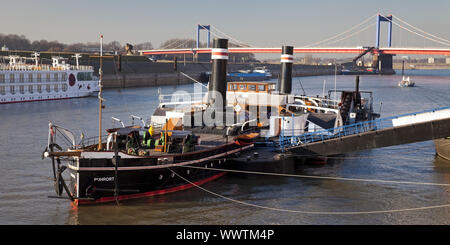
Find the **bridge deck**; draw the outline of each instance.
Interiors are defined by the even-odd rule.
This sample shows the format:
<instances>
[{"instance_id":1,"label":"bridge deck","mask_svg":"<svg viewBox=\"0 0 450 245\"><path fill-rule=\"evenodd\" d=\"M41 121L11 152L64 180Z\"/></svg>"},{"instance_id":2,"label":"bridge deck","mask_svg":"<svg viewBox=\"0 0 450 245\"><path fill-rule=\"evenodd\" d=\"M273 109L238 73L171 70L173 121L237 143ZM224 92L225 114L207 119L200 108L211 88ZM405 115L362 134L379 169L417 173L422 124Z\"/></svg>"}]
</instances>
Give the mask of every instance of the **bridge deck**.
<instances>
[{"instance_id":1,"label":"bridge deck","mask_svg":"<svg viewBox=\"0 0 450 245\"><path fill-rule=\"evenodd\" d=\"M395 54L410 54L423 55L450 55L450 48L397 48L381 47L378 49L374 49L370 51L374 53ZM327 48L319 47L311 47L303 48L299 47L294 49L294 54L299 53L346 53L359 54L367 50L365 48L345 47L331 47ZM182 54L205 53L211 53L211 48L195 48L191 49L185 48L187 49L171 49L149 50L139 50L140 53L144 55L174 54ZM228 49L229 53L274 53L281 54L281 48L260 48L256 47L246 48L235 48L233 47Z\"/></svg>"}]
</instances>

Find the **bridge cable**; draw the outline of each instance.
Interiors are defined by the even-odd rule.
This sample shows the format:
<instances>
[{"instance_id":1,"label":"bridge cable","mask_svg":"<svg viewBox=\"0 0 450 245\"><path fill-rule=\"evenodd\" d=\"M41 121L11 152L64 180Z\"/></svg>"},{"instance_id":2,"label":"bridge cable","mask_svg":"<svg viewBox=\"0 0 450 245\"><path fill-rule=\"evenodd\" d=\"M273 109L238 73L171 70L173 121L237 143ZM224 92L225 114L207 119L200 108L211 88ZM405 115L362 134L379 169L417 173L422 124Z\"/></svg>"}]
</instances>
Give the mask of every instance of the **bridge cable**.
<instances>
[{"instance_id":1,"label":"bridge cable","mask_svg":"<svg viewBox=\"0 0 450 245\"><path fill-rule=\"evenodd\" d=\"M341 41L347 39L360 33L377 24L375 23L373 23L360 30L349 35L337 40L331 41L333 42L327 42L324 44L322 45L327 45Z\"/></svg>"},{"instance_id":2,"label":"bridge cable","mask_svg":"<svg viewBox=\"0 0 450 245\"><path fill-rule=\"evenodd\" d=\"M403 20L397 16L393 16L396 18L394 19L397 19L403 23L419 31L423 32L423 33L433 37L442 41L444 41L450 43L450 40L445 39L434 35L422 30L422 29L419 28L414 26Z\"/></svg>"},{"instance_id":3,"label":"bridge cable","mask_svg":"<svg viewBox=\"0 0 450 245\"><path fill-rule=\"evenodd\" d=\"M221 38L224 36L237 42L236 45L241 46L246 46L251 47L251 45L249 45L238 40L220 31L216 28L211 25L209 25L218 31L222 33L222 35L219 34L221 33L217 33L215 32L210 30L210 33L214 35L213 36ZM197 24L204 28L207 28L203 25L199 24ZM242 45L243 44L245 45Z\"/></svg>"},{"instance_id":4,"label":"bridge cable","mask_svg":"<svg viewBox=\"0 0 450 245\"><path fill-rule=\"evenodd\" d=\"M172 45L176 43L178 43L182 41L182 39L177 39L173 40L174 41L168 43L163 46L159 47L162 49L166 49Z\"/></svg>"},{"instance_id":5,"label":"bridge cable","mask_svg":"<svg viewBox=\"0 0 450 245\"><path fill-rule=\"evenodd\" d=\"M307 45L303 46L306 47L310 47L327 41L331 40L340 36L355 29L360 26L367 22L371 19L376 16L376 15L377 14L373 15L361 22L357 25L356 25L345 31L329 38Z\"/></svg>"},{"instance_id":6,"label":"bridge cable","mask_svg":"<svg viewBox=\"0 0 450 245\"><path fill-rule=\"evenodd\" d=\"M450 204L439 205L423 207L386 210L368 211L360 211L340 212L342 211L331 212L311 211L293 210L280 208L276 208L259 205L241 201L224 196L206 189L194 183L183 177L174 171L172 169L168 168L171 172L183 180L192 185L198 188L215 196L225 199L229 201L247 206L276 211L294 213L308 214L325 215L346 215L369 214L377 214L390 213L411 211L415 211L432 209L450 207Z\"/></svg>"},{"instance_id":7,"label":"bridge cable","mask_svg":"<svg viewBox=\"0 0 450 245\"><path fill-rule=\"evenodd\" d=\"M170 48L171 49L176 49L186 44L190 41L193 41L189 39L181 39L177 40L165 46L165 49L168 49L166 48L176 43L178 43L178 45Z\"/></svg>"},{"instance_id":8,"label":"bridge cable","mask_svg":"<svg viewBox=\"0 0 450 245\"><path fill-rule=\"evenodd\" d=\"M236 41L238 46L240 42L240 44L244 44L239 46L251 47L253 46L249 44L238 40L232 37L221 31L217 28L215 26L211 25L211 27L220 33L229 38L232 40Z\"/></svg>"},{"instance_id":9,"label":"bridge cable","mask_svg":"<svg viewBox=\"0 0 450 245\"><path fill-rule=\"evenodd\" d=\"M392 23L405 30L417 35L434 42L448 46L450 46L450 43L448 43L436 40L429 37L425 36L421 34L411 30L395 22L392 22Z\"/></svg>"},{"instance_id":10,"label":"bridge cable","mask_svg":"<svg viewBox=\"0 0 450 245\"><path fill-rule=\"evenodd\" d=\"M385 18L386 18L386 20L392 23L405 30L422 37L429 40L433 41L437 43L443 44L447 46L450 46L450 43L439 41L429 37L423 35L407 28L387 18L386 16L380 15L381 16Z\"/></svg>"}]
</instances>

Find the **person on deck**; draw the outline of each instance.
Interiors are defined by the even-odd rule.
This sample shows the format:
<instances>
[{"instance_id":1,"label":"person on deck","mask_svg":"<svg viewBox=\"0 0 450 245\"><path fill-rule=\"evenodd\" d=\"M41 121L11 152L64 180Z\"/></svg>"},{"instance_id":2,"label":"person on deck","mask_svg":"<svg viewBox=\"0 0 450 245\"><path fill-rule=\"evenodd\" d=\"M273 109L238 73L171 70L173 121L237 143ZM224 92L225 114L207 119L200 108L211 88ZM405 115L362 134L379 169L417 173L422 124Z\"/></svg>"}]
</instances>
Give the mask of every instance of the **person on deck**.
<instances>
[{"instance_id":1,"label":"person on deck","mask_svg":"<svg viewBox=\"0 0 450 245\"><path fill-rule=\"evenodd\" d=\"M126 149L127 153L132 155L136 155L136 149L138 146L137 141L136 143L135 138L133 134L134 133L129 133L127 137L128 140L126 144Z\"/></svg>"}]
</instances>

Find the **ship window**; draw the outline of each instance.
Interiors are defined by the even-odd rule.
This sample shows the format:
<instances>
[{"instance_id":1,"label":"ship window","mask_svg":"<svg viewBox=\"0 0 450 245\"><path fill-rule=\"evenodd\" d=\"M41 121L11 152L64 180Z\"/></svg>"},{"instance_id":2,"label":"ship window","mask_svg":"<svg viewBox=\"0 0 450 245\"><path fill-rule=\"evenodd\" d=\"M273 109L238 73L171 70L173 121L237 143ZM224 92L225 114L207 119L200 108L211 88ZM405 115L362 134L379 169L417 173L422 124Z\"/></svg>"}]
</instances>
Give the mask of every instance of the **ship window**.
<instances>
[{"instance_id":1,"label":"ship window","mask_svg":"<svg viewBox=\"0 0 450 245\"><path fill-rule=\"evenodd\" d=\"M81 72L77 73L77 80L80 81L88 81L92 80L92 73L88 72Z\"/></svg>"},{"instance_id":2,"label":"ship window","mask_svg":"<svg viewBox=\"0 0 450 245\"><path fill-rule=\"evenodd\" d=\"M0 94L4 95L5 93L5 87L4 86L0 86Z\"/></svg>"},{"instance_id":3,"label":"ship window","mask_svg":"<svg viewBox=\"0 0 450 245\"><path fill-rule=\"evenodd\" d=\"M37 73L37 82L41 82L42 80L42 75L41 77L42 74L41 73Z\"/></svg>"},{"instance_id":4,"label":"ship window","mask_svg":"<svg viewBox=\"0 0 450 245\"><path fill-rule=\"evenodd\" d=\"M19 82L22 83L24 82L24 75L25 74L21 73L19 75Z\"/></svg>"},{"instance_id":5,"label":"ship window","mask_svg":"<svg viewBox=\"0 0 450 245\"><path fill-rule=\"evenodd\" d=\"M67 80L67 74L66 73L62 73L61 75L62 79L60 80L65 81Z\"/></svg>"},{"instance_id":6,"label":"ship window","mask_svg":"<svg viewBox=\"0 0 450 245\"><path fill-rule=\"evenodd\" d=\"M4 83L5 81L5 74L0 74L0 83Z\"/></svg>"},{"instance_id":7,"label":"ship window","mask_svg":"<svg viewBox=\"0 0 450 245\"><path fill-rule=\"evenodd\" d=\"M47 72L46 77L46 81L49 82L51 81L51 78L49 77L51 77L49 72L48 74Z\"/></svg>"},{"instance_id":8,"label":"ship window","mask_svg":"<svg viewBox=\"0 0 450 245\"><path fill-rule=\"evenodd\" d=\"M57 92L59 91L58 84L54 84L54 91Z\"/></svg>"},{"instance_id":9,"label":"ship window","mask_svg":"<svg viewBox=\"0 0 450 245\"><path fill-rule=\"evenodd\" d=\"M33 85L28 85L28 91L29 93L33 93Z\"/></svg>"},{"instance_id":10,"label":"ship window","mask_svg":"<svg viewBox=\"0 0 450 245\"><path fill-rule=\"evenodd\" d=\"M266 91L266 85L258 85L258 91Z\"/></svg>"},{"instance_id":11,"label":"ship window","mask_svg":"<svg viewBox=\"0 0 450 245\"><path fill-rule=\"evenodd\" d=\"M276 85L274 84L270 84L269 87L269 91L274 91L276 89Z\"/></svg>"},{"instance_id":12,"label":"ship window","mask_svg":"<svg viewBox=\"0 0 450 245\"><path fill-rule=\"evenodd\" d=\"M15 87L14 86L10 86L10 94L15 94Z\"/></svg>"},{"instance_id":13,"label":"ship window","mask_svg":"<svg viewBox=\"0 0 450 245\"><path fill-rule=\"evenodd\" d=\"M85 79L84 73L83 72L79 72L78 74L77 72L77 80L80 81L84 81Z\"/></svg>"},{"instance_id":14,"label":"ship window","mask_svg":"<svg viewBox=\"0 0 450 245\"><path fill-rule=\"evenodd\" d=\"M48 83L46 86L46 90L48 93L51 92L51 87Z\"/></svg>"},{"instance_id":15,"label":"ship window","mask_svg":"<svg viewBox=\"0 0 450 245\"><path fill-rule=\"evenodd\" d=\"M22 94L26 93L25 92L24 85L20 85L19 88L19 92Z\"/></svg>"},{"instance_id":16,"label":"ship window","mask_svg":"<svg viewBox=\"0 0 450 245\"><path fill-rule=\"evenodd\" d=\"M237 84L230 84L230 91L236 91L238 87Z\"/></svg>"},{"instance_id":17,"label":"ship window","mask_svg":"<svg viewBox=\"0 0 450 245\"><path fill-rule=\"evenodd\" d=\"M252 84L251 84L249 85L248 86L248 90L251 91L256 91L256 85Z\"/></svg>"},{"instance_id":18,"label":"ship window","mask_svg":"<svg viewBox=\"0 0 450 245\"><path fill-rule=\"evenodd\" d=\"M91 81L92 79L92 73L88 72L85 74L85 77L86 81Z\"/></svg>"},{"instance_id":19,"label":"ship window","mask_svg":"<svg viewBox=\"0 0 450 245\"><path fill-rule=\"evenodd\" d=\"M37 91L38 93L42 93L42 85L37 85Z\"/></svg>"},{"instance_id":20,"label":"ship window","mask_svg":"<svg viewBox=\"0 0 450 245\"><path fill-rule=\"evenodd\" d=\"M57 82L58 80L58 73L54 73L54 82Z\"/></svg>"},{"instance_id":21,"label":"ship window","mask_svg":"<svg viewBox=\"0 0 450 245\"><path fill-rule=\"evenodd\" d=\"M67 85L65 82L63 85L62 83L62 91L65 91L63 92L67 91L68 86Z\"/></svg>"},{"instance_id":22,"label":"ship window","mask_svg":"<svg viewBox=\"0 0 450 245\"><path fill-rule=\"evenodd\" d=\"M32 83L33 81L33 75L34 74L30 73L28 75L28 82Z\"/></svg>"},{"instance_id":23,"label":"ship window","mask_svg":"<svg viewBox=\"0 0 450 245\"><path fill-rule=\"evenodd\" d=\"M14 75L12 72L9 77L10 77L10 83L14 83Z\"/></svg>"},{"instance_id":24,"label":"ship window","mask_svg":"<svg viewBox=\"0 0 450 245\"><path fill-rule=\"evenodd\" d=\"M246 85L244 84L240 84L239 86L239 90L243 91L246 90Z\"/></svg>"}]
</instances>

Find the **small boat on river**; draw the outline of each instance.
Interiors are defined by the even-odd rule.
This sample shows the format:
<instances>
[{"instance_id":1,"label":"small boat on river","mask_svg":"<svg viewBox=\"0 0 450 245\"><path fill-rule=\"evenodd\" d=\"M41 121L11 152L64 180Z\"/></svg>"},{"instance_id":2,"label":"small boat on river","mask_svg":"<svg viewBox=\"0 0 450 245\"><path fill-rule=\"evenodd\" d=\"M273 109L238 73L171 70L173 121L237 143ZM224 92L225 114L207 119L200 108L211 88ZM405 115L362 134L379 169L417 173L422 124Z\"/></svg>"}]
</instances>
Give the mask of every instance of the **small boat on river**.
<instances>
[{"instance_id":1,"label":"small boat on river","mask_svg":"<svg viewBox=\"0 0 450 245\"><path fill-rule=\"evenodd\" d=\"M404 76L404 61L402 61L402 79L398 84L399 87L413 87L415 86L415 82L412 82L409 76L407 77Z\"/></svg>"}]
</instances>

